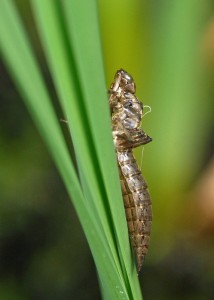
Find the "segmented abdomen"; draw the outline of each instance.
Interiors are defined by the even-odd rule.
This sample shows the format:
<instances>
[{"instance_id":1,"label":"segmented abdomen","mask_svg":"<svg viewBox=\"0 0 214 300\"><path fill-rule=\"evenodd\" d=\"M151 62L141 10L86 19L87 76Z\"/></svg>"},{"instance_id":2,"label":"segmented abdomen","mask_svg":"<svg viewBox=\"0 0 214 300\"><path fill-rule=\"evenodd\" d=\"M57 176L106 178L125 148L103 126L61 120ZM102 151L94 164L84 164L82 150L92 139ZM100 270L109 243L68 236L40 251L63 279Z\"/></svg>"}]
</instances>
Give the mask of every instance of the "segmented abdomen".
<instances>
[{"instance_id":1,"label":"segmented abdomen","mask_svg":"<svg viewBox=\"0 0 214 300\"><path fill-rule=\"evenodd\" d=\"M130 240L135 252L137 262L138 272L140 271L144 258L148 251L148 248L150 237L152 221L152 212L151 201L149 193L147 187L147 185L137 165L131 149L127 150L117 151L117 155L119 167L121 185L122 189L123 198L127 221L129 233Z\"/></svg>"}]
</instances>

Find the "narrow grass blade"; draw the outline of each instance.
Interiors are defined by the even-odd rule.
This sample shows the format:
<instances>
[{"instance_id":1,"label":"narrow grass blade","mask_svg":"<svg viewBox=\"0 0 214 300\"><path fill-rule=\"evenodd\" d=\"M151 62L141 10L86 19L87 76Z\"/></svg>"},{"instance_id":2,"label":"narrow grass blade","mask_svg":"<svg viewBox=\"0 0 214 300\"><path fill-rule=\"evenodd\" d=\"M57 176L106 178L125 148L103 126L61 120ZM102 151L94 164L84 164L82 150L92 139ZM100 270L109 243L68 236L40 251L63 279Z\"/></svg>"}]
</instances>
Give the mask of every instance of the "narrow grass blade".
<instances>
[{"instance_id":1,"label":"narrow grass blade","mask_svg":"<svg viewBox=\"0 0 214 300\"><path fill-rule=\"evenodd\" d=\"M125 263L124 269L128 276L127 283L134 292L138 291L139 283L133 265L130 250L124 211L121 198L121 194L114 151L112 140L108 103L105 95L106 89L103 71L103 66L101 53L100 38L98 28L97 8L95 1L85 3L83 0L79 1L70 1L64 0L64 9L69 35L77 66L78 73L84 94L85 106L90 124L98 161L101 172L107 200L109 203L110 214L112 215L112 225L114 229L117 241L118 249L122 252L120 253L122 263ZM84 26L78 26L84 21ZM140 293L134 296L139 297ZM112 164L109 163L111 160Z\"/></svg>"},{"instance_id":2,"label":"narrow grass blade","mask_svg":"<svg viewBox=\"0 0 214 300\"><path fill-rule=\"evenodd\" d=\"M45 52L58 93L63 108L67 117L72 137L77 158L77 162L82 181L82 185L84 189L84 193L90 201L87 204L88 209L90 209L96 221L99 222L99 229L104 236L106 235L114 258L119 268L119 264L114 243L113 244L112 235L107 216L105 212L105 208L102 202L102 196L96 181L96 162L94 163L95 156L94 156L92 139L89 139L90 135L90 124L85 124L85 120L87 117L82 104L82 97L80 88L76 78L75 67L72 63L71 51L66 41L66 37L63 30L63 23L58 5L52 1L46 1L45 4L41 1L33 1L34 13L36 17L40 35L43 42ZM91 209L91 204L96 198L96 205L92 206L93 210ZM85 185L86 182L89 182L90 177L90 184Z\"/></svg>"}]
</instances>

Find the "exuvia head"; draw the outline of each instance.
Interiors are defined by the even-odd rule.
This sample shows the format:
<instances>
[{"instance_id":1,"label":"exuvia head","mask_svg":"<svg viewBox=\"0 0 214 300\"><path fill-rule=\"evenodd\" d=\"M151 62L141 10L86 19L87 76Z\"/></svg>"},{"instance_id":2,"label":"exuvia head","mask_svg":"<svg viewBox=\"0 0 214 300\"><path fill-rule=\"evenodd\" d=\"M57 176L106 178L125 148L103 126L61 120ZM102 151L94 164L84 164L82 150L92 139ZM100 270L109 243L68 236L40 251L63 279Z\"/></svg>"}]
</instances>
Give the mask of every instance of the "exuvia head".
<instances>
[{"instance_id":1,"label":"exuvia head","mask_svg":"<svg viewBox=\"0 0 214 300\"><path fill-rule=\"evenodd\" d=\"M123 92L128 92L134 94L136 90L136 87L133 79L125 70L121 69L117 71L115 77L115 82L117 81L119 82L119 86L125 91Z\"/></svg>"}]
</instances>

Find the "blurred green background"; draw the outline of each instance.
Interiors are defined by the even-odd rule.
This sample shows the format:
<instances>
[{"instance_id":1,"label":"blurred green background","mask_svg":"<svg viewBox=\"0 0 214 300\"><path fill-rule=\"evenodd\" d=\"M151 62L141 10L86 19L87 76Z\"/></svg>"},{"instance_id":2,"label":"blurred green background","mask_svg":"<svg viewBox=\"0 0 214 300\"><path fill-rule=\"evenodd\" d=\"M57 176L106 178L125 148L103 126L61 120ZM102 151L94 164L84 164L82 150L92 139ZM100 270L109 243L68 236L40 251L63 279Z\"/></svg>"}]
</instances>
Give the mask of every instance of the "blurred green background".
<instances>
[{"instance_id":1,"label":"blurred green background","mask_svg":"<svg viewBox=\"0 0 214 300\"><path fill-rule=\"evenodd\" d=\"M98 0L98 6L104 61L106 72L106 89L108 89L116 70L122 67L134 77L137 87L137 96L144 104L152 106L152 112L143 118L143 128L153 138L153 142L144 148L142 171L148 182L153 202L153 229L150 247L140 278L144 299L214 299L214 161L213 157L214 135L213 101L214 87L214 6L212 1L192 0L133 1L129 0L108 1ZM8 74L3 61L0 65L1 104L0 115L0 200L0 299L101 299L95 267L85 238L75 213L52 161L21 99ZM48 70L43 62L42 48L39 42L29 2L25 0L16 1L40 62L53 99L56 98ZM142 148L135 152L140 164ZM62 123L63 131L67 134L66 125Z\"/></svg>"}]
</instances>

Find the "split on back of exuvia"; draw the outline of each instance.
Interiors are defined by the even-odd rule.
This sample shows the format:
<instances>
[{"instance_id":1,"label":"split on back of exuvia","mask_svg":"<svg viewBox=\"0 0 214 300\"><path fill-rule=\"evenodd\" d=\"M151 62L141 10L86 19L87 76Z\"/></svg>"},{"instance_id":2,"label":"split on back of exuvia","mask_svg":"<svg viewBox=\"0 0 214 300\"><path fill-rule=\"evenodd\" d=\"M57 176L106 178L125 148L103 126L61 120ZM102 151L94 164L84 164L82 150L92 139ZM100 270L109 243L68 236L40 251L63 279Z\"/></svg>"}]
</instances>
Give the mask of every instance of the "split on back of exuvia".
<instances>
[{"instance_id":1,"label":"split on back of exuvia","mask_svg":"<svg viewBox=\"0 0 214 300\"><path fill-rule=\"evenodd\" d=\"M133 155L133 148L149 143L152 139L140 128L143 115L143 105L135 95L136 87L134 80L127 72L121 69L116 72L114 81L111 85L109 92L110 95L109 100L112 122L112 129L113 139L117 156L121 187L128 228L131 244L134 250L136 258L138 273L141 269L144 258L148 251L149 242L150 238L152 221L152 213L151 200L146 182L143 177L138 167L135 159Z\"/></svg>"}]
</instances>

